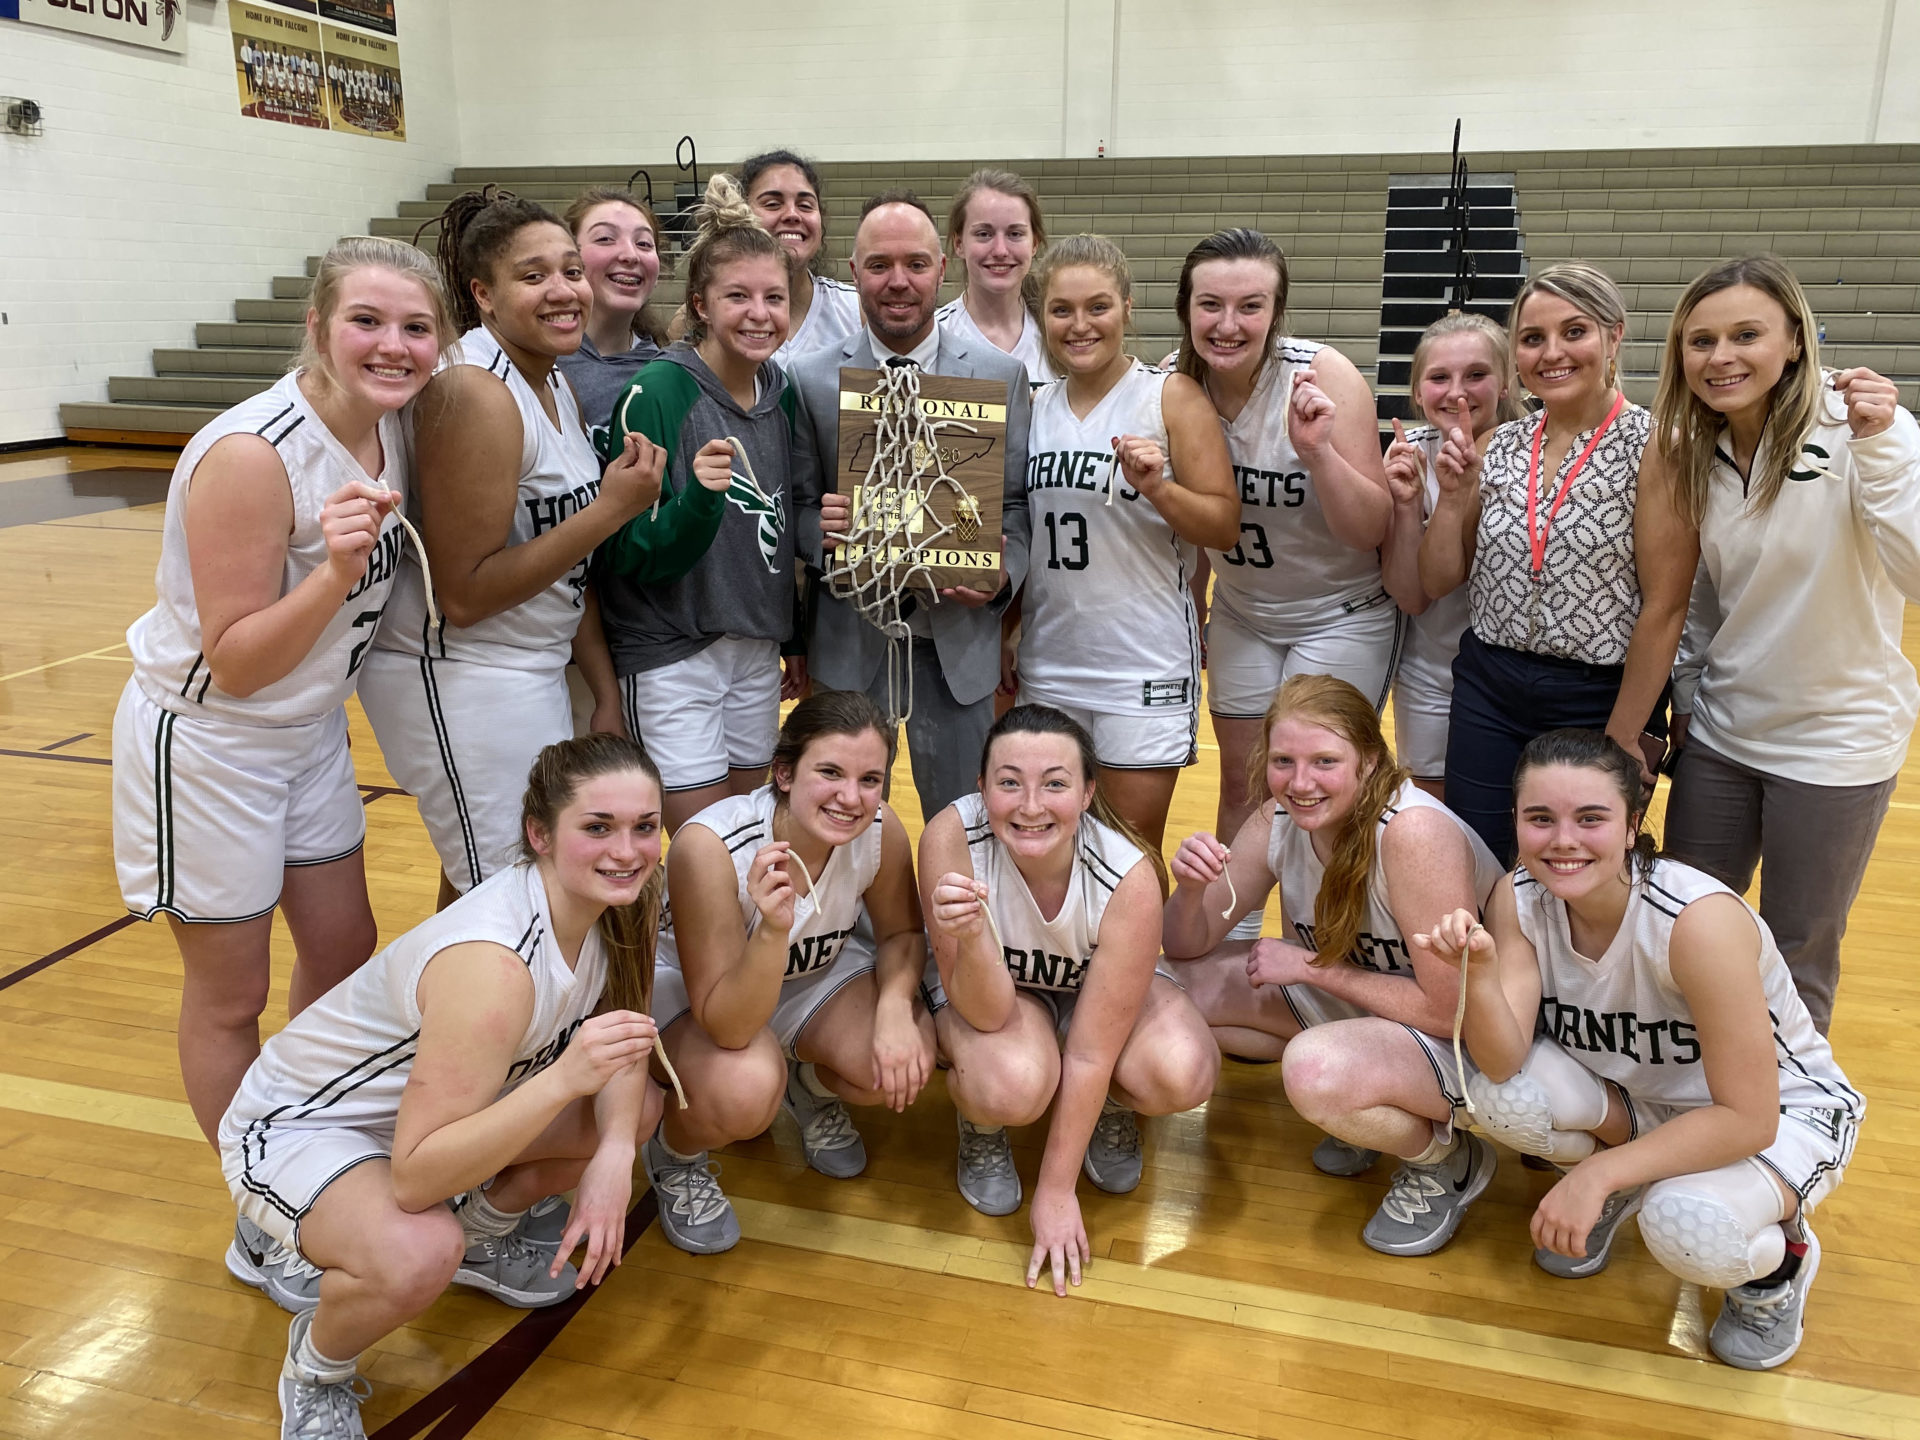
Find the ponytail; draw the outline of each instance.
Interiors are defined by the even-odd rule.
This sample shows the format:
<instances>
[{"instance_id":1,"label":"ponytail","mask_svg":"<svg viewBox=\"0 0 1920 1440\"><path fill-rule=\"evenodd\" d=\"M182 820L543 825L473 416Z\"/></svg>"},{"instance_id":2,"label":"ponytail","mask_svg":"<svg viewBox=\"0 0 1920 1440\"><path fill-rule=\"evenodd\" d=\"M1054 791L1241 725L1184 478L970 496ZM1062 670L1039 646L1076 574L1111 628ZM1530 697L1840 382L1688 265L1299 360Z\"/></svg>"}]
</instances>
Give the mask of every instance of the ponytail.
<instances>
[{"instance_id":1,"label":"ponytail","mask_svg":"<svg viewBox=\"0 0 1920 1440\"><path fill-rule=\"evenodd\" d=\"M482 317L472 290L473 281L492 284L494 265L523 226L547 222L567 231L565 224L546 207L490 184L480 191L468 191L450 200L437 219L439 230L435 253L460 332L464 333L481 325ZM414 233L416 242L427 227L437 221L427 221Z\"/></svg>"}]
</instances>

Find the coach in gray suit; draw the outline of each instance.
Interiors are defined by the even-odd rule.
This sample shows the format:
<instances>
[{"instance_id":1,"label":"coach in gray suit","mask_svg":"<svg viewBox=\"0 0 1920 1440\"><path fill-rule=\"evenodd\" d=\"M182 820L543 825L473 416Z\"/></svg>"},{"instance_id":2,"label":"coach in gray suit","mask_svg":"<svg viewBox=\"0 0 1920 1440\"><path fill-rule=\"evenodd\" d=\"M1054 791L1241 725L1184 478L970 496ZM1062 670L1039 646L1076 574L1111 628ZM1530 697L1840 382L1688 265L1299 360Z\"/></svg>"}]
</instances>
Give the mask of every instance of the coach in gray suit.
<instances>
[{"instance_id":1,"label":"coach in gray suit","mask_svg":"<svg viewBox=\"0 0 1920 1440\"><path fill-rule=\"evenodd\" d=\"M839 369L913 363L931 375L999 380L1007 386L1002 582L996 591L942 590L937 604L920 598L909 617L913 689L908 738L916 789L926 818L975 787L982 747L993 718L993 693L1000 678L1001 616L1026 576L1030 531L1024 487L1031 397L1025 367L1001 351L940 333L935 317L945 264L937 228L925 206L908 190L874 196L862 209L852 261L865 327L843 342L800 356L789 367L804 422L814 428L816 468L795 464L796 541L811 566L823 567L823 546L845 530L851 495L838 493L844 477L838 449ZM852 606L816 581L817 600L808 647L809 674L820 687L863 690L887 707L887 638Z\"/></svg>"}]
</instances>

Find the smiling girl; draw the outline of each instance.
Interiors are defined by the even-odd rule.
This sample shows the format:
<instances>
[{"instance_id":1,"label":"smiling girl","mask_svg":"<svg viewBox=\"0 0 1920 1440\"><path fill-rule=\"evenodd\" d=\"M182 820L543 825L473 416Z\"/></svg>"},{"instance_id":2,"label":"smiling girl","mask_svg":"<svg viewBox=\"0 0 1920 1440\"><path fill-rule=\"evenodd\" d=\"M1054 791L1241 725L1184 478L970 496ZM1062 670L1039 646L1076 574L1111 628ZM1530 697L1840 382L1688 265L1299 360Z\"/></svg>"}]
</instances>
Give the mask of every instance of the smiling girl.
<instances>
[{"instance_id":1,"label":"smiling girl","mask_svg":"<svg viewBox=\"0 0 1920 1440\"><path fill-rule=\"evenodd\" d=\"M534 762L523 797L523 857L394 942L269 1040L218 1129L223 1173L244 1216L326 1275L316 1299L293 1320L278 1389L285 1437L364 1437L358 1409L368 1392L355 1367L361 1352L428 1309L450 1282L478 1288L517 1308L546 1307L600 1281L620 1261L636 1151L657 1125L663 1098L646 1071L657 1033L648 1014L661 840L659 779L642 751L625 738L593 735L548 746ZM528 1244L518 1228L536 1199L579 1187L558 1251ZM581 1241L587 1248L578 1271L566 1259Z\"/></svg>"},{"instance_id":2,"label":"smiling girl","mask_svg":"<svg viewBox=\"0 0 1920 1440\"><path fill-rule=\"evenodd\" d=\"M1034 259L1047 243L1040 198L1031 183L1012 171L988 168L975 171L955 194L948 216L948 246L965 271L962 293L936 312L939 325L966 344L988 344L1023 362L1031 384L1037 387L1057 378L1042 343L1041 330L1028 304L1027 283Z\"/></svg>"},{"instance_id":3,"label":"smiling girl","mask_svg":"<svg viewBox=\"0 0 1920 1440\"><path fill-rule=\"evenodd\" d=\"M1500 867L1466 823L1418 788L1392 758L1370 700L1342 679L1302 674L1282 684L1263 719L1268 743L1249 765L1247 780L1273 798L1250 814L1229 848L1204 831L1184 841L1172 862L1176 888L1166 910L1165 952L1191 961L1173 966L1225 1049L1236 1055L1280 1060L1287 1097L1301 1115L1327 1133L1313 1153L1314 1166L1337 1177L1359 1175L1385 1150L1401 1160L1386 1196L1362 1232L1366 1245L1391 1255L1426 1255L1444 1246L1495 1171L1492 1146L1460 1129L1464 1102L1447 1039L1458 999L1458 974L1407 943L1455 908L1476 913L1500 878ZM1277 884L1284 924L1296 939L1230 940L1229 931L1244 914L1257 913Z\"/></svg>"},{"instance_id":4,"label":"smiling girl","mask_svg":"<svg viewBox=\"0 0 1920 1440\"><path fill-rule=\"evenodd\" d=\"M825 275L821 254L828 222L820 178L814 164L790 150L778 149L752 156L740 165L739 185L759 222L780 242L788 257L790 330L773 357L785 369L800 355L836 345L862 327L858 293L851 283Z\"/></svg>"},{"instance_id":5,"label":"smiling girl","mask_svg":"<svg viewBox=\"0 0 1920 1440\"><path fill-rule=\"evenodd\" d=\"M1068 714L1047 706L1019 705L994 722L982 757L978 792L946 808L927 825L920 852L931 953L926 980L959 1124L958 1187L969 1203L986 1215L1012 1214L1022 1193L1005 1127L1030 1124L1054 1109L1033 1200L1029 1287L1050 1270L1056 1295L1079 1283L1090 1249L1075 1190L1079 1172L1107 1193L1128 1193L1142 1178L1142 1147L1136 1117L1188 1111L1206 1101L1218 1076L1219 1055L1201 1016L1169 974L1157 968L1163 879L1159 862L1098 792L1092 738Z\"/></svg>"},{"instance_id":6,"label":"smiling girl","mask_svg":"<svg viewBox=\"0 0 1920 1440\"><path fill-rule=\"evenodd\" d=\"M1849 1085L1802 1003L1767 926L1739 896L1701 871L1656 855L1641 827L1647 802L1638 762L1597 731L1557 731L1528 743L1515 778L1521 867L1497 886L1483 930L1473 911L1456 910L1414 941L1422 952L1451 965L1469 950L1464 1037L1479 1070L1468 1082L1480 1126L1523 1153L1543 1156L1565 1172L1532 1217L1536 1262L1556 1276L1579 1279L1604 1269L1619 1224L1638 1209L1641 1235L1656 1261L1686 1282L1727 1291L1708 1343L1719 1359L1743 1369L1771 1369L1791 1358L1803 1336L1805 1298L1821 1261L1809 1213L1838 1184L1851 1155L1866 1102Z\"/></svg>"},{"instance_id":7,"label":"smiling girl","mask_svg":"<svg viewBox=\"0 0 1920 1440\"><path fill-rule=\"evenodd\" d=\"M715 175L696 214L697 236L687 255L689 328L683 338L639 372L614 405L609 438L614 446L637 434L668 454L667 499L656 513L636 518L602 551L600 573L605 623L629 732L646 745L666 779L669 831L720 799L763 785L778 726L782 647L793 635L796 601L791 497L796 445L810 455L812 427L795 424L797 396L773 357L788 333L789 272L783 247L760 224L729 175ZM792 694L803 684L803 660L796 656Z\"/></svg>"},{"instance_id":8,"label":"smiling girl","mask_svg":"<svg viewBox=\"0 0 1920 1440\"><path fill-rule=\"evenodd\" d=\"M1656 411L1661 427L1679 438L1674 464L1680 510L1699 527L1703 567L1674 684L1682 748L1668 811L1667 850L1744 890L1761 865L1761 909L1818 1029L1826 1033L1839 977L1840 942L1920 710L1920 686L1900 644L1906 601L1920 598L1920 431L1892 382L1866 369L1822 372L1807 299L1784 261L1761 255L1716 265L1687 288L1672 318Z\"/></svg>"},{"instance_id":9,"label":"smiling girl","mask_svg":"<svg viewBox=\"0 0 1920 1440\"><path fill-rule=\"evenodd\" d=\"M1156 848L1180 768L1196 759L1200 653L1186 546L1230 547L1239 509L1218 420L1196 381L1142 364L1123 348L1131 311L1131 275L1124 253L1105 236L1077 235L1055 244L1035 267L1047 351L1063 378L1035 393L1026 482L1035 545L1023 596L1023 630L1017 660L1020 699L1061 708L1092 735L1107 802Z\"/></svg>"},{"instance_id":10,"label":"smiling girl","mask_svg":"<svg viewBox=\"0 0 1920 1440\"><path fill-rule=\"evenodd\" d=\"M184 449L169 486L153 608L127 631L135 668L114 714L113 820L115 865L127 909L144 919L166 914L185 967L177 1040L188 1103L209 1140L260 1044L258 1022L268 999L273 911L283 912L296 949L288 1006L295 1016L368 959L378 939L363 872L364 813L349 752L345 704L394 580L402 534L392 512L409 487L400 410L420 392L454 333L443 289L431 268L410 245L358 236L331 245L316 272L303 352L287 377L207 424ZM227 1261L230 1271L284 1305L311 1304L318 1276L241 1219Z\"/></svg>"},{"instance_id":11,"label":"smiling girl","mask_svg":"<svg viewBox=\"0 0 1920 1440\"><path fill-rule=\"evenodd\" d=\"M618 728L618 695L586 574L592 549L656 497L665 456L638 436L603 471L583 428L578 403L554 362L579 347L593 297L570 231L543 207L493 190L454 199L441 219L440 259L465 335L413 408L417 493L412 511L427 546L437 617L416 555L405 565L362 675L361 697L391 773L415 797L442 864L442 904L513 861L519 846L519 796L528 767L542 748L574 732L564 668L572 654L596 698L596 729Z\"/></svg>"},{"instance_id":12,"label":"smiling girl","mask_svg":"<svg viewBox=\"0 0 1920 1440\"><path fill-rule=\"evenodd\" d=\"M866 1151L845 1110L848 1104L906 1109L934 1071L934 1026L918 1000L925 946L909 839L881 798L891 762L891 726L864 693L823 689L795 706L780 730L769 786L721 801L692 818L675 836L670 874L670 917L662 932L656 1005L664 1046L684 1081L691 1108L673 1111L642 1156L658 1195L663 1235L680 1249L701 1254L729 1250L741 1238L738 1222L709 1162L710 1150L762 1133L780 1108L797 1124L808 1165L828 1177L849 1178L865 1169Z\"/></svg>"},{"instance_id":13,"label":"smiling girl","mask_svg":"<svg viewBox=\"0 0 1920 1440\"><path fill-rule=\"evenodd\" d=\"M604 461L612 456L608 443L609 420L616 400L641 366L658 356L666 342L665 328L647 307L662 266L658 221L650 207L628 191L601 186L583 191L567 208L563 220L574 236L594 301L579 350L557 358L558 367L574 388L590 438Z\"/></svg>"}]
</instances>

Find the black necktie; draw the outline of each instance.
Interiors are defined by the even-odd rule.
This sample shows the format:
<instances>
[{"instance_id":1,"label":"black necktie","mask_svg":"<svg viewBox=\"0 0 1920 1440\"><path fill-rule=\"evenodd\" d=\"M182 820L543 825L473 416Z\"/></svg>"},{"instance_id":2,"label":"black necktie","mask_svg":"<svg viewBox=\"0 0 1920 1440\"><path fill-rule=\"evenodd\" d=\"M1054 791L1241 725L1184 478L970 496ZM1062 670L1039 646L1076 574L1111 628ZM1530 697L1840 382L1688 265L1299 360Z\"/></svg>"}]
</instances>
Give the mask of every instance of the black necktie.
<instances>
[{"instance_id":1,"label":"black necktie","mask_svg":"<svg viewBox=\"0 0 1920 1440\"><path fill-rule=\"evenodd\" d=\"M913 367L918 369L918 362L908 357L896 356L888 359L886 363L889 368Z\"/></svg>"}]
</instances>

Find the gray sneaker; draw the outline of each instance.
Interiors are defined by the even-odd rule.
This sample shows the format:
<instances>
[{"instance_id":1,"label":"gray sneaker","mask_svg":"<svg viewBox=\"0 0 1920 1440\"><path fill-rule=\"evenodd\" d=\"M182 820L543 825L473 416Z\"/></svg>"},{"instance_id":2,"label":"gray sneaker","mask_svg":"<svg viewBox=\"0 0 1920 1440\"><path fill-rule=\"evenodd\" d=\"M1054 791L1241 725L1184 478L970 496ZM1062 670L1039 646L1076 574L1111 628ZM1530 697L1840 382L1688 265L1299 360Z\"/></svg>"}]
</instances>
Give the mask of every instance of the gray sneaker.
<instances>
[{"instance_id":1,"label":"gray sneaker","mask_svg":"<svg viewBox=\"0 0 1920 1440\"><path fill-rule=\"evenodd\" d=\"M1580 1279L1600 1273L1609 1263L1611 1246L1621 1223L1640 1210L1646 1187L1638 1186L1610 1194L1597 1221L1587 1236L1584 1257L1575 1258L1542 1248L1535 1248L1534 1261L1539 1268L1559 1278Z\"/></svg>"},{"instance_id":2,"label":"gray sneaker","mask_svg":"<svg viewBox=\"0 0 1920 1440\"><path fill-rule=\"evenodd\" d=\"M1797 1352L1804 1334L1804 1309L1808 1292L1817 1273L1821 1256L1820 1243L1810 1227L1804 1227L1808 1248L1795 1274L1788 1280L1763 1289L1748 1283L1726 1291L1722 1310L1709 1335L1709 1347L1725 1363L1745 1370L1769 1370L1784 1364Z\"/></svg>"},{"instance_id":3,"label":"gray sneaker","mask_svg":"<svg viewBox=\"0 0 1920 1440\"><path fill-rule=\"evenodd\" d=\"M1423 1256L1439 1250L1452 1238L1469 1204L1485 1190L1495 1171L1496 1161L1492 1145L1477 1134L1465 1133L1452 1153L1434 1165L1420 1165L1402 1161L1378 1210L1362 1230L1366 1245L1383 1253L1406 1256Z\"/></svg>"},{"instance_id":4,"label":"gray sneaker","mask_svg":"<svg viewBox=\"0 0 1920 1440\"><path fill-rule=\"evenodd\" d=\"M657 1133L642 1149L642 1161L658 1200L658 1218L663 1235L678 1248L693 1254L713 1254L732 1249L742 1237L733 1208L717 1182L718 1166L711 1163L707 1151L682 1162L667 1153Z\"/></svg>"},{"instance_id":5,"label":"gray sneaker","mask_svg":"<svg viewBox=\"0 0 1920 1440\"><path fill-rule=\"evenodd\" d=\"M288 1353L278 1381L278 1397L282 1413L281 1440L365 1440L366 1434L360 1415L360 1406L371 1396L370 1383L356 1374L331 1384L308 1378L296 1368L293 1357L312 1322L312 1312L297 1313L290 1327Z\"/></svg>"},{"instance_id":6,"label":"gray sneaker","mask_svg":"<svg viewBox=\"0 0 1920 1440\"><path fill-rule=\"evenodd\" d=\"M862 1139L853 1126L844 1103L840 1098L815 1096L799 1076L800 1062L789 1060L787 1087L780 1106L800 1130L807 1164L828 1177L844 1179L859 1175L866 1168L867 1158Z\"/></svg>"},{"instance_id":7,"label":"gray sneaker","mask_svg":"<svg viewBox=\"0 0 1920 1440\"><path fill-rule=\"evenodd\" d=\"M279 1243L245 1217L236 1217L235 1235L224 1257L227 1270L242 1283L260 1290L282 1308L296 1315L313 1310L318 1304L322 1272Z\"/></svg>"},{"instance_id":8,"label":"gray sneaker","mask_svg":"<svg viewBox=\"0 0 1920 1440\"><path fill-rule=\"evenodd\" d=\"M1108 1103L1097 1120L1083 1159L1083 1172L1096 1187L1110 1194L1126 1194L1136 1189L1142 1176L1143 1149L1136 1112Z\"/></svg>"},{"instance_id":9,"label":"gray sneaker","mask_svg":"<svg viewBox=\"0 0 1920 1440\"><path fill-rule=\"evenodd\" d=\"M1334 1177L1349 1178L1363 1174L1378 1161L1380 1152L1355 1146L1327 1134L1316 1146L1311 1156L1314 1167L1321 1172Z\"/></svg>"},{"instance_id":10,"label":"gray sneaker","mask_svg":"<svg viewBox=\"0 0 1920 1440\"><path fill-rule=\"evenodd\" d=\"M552 1251L557 1249L563 1238L570 1219L570 1203L563 1195L547 1196L534 1205L522 1216L515 1233L528 1245Z\"/></svg>"},{"instance_id":11,"label":"gray sneaker","mask_svg":"<svg viewBox=\"0 0 1920 1440\"><path fill-rule=\"evenodd\" d=\"M959 1136L956 1175L958 1189L970 1205L981 1213L992 1216L1003 1216L1016 1212L1022 1201L1021 1182L1014 1164L1009 1138L1004 1127L989 1129L974 1126L962 1117L957 1117Z\"/></svg>"},{"instance_id":12,"label":"gray sneaker","mask_svg":"<svg viewBox=\"0 0 1920 1440\"><path fill-rule=\"evenodd\" d=\"M557 1277L549 1273L555 1257L554 1248L532 1246L513 1231L504 1236L472 1239L451 1283L478 1288L512 1307L526 1309L542 1308L562 1302L576 1293L577 1269L570 1263L563 1264Z\"/></svg>"}]
</instances>

